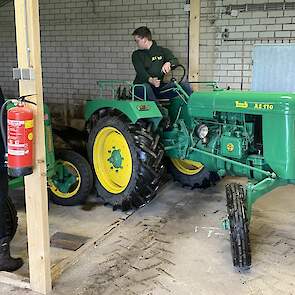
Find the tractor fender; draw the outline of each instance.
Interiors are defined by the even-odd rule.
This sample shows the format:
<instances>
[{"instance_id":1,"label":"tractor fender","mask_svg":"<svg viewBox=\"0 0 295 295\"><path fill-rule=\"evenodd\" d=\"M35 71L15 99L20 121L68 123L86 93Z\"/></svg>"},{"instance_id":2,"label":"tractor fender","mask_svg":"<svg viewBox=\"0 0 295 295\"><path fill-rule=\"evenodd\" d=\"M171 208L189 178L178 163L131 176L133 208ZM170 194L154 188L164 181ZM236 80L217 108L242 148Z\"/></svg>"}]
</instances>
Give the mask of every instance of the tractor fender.
<instances>
[{"instance_id":1,"label":"tractor fender","mask_svg":"<svg viewBox=\"0 0 295 295\"><path fill-rule=\"evenodd\" d=\"M99 99L97 100L92 100L87 102L84 109L84 117L87 122L94 113L102 109L108 109L117 110L126 115L132 123L136 123L139 119L149 119L153 121L156 128L162 119L162 115L155 101L137 101L115 100L105 100Z\"/></svg>"}]
</instances>

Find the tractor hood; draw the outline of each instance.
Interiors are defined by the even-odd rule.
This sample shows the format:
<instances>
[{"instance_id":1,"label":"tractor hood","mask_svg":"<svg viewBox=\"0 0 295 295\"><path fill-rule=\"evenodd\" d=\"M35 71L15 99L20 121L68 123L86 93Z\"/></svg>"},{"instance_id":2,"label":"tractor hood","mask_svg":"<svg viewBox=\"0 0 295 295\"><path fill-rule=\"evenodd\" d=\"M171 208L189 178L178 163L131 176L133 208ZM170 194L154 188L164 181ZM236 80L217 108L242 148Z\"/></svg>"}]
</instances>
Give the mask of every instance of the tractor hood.
<instances>
[{"instance_id":1,"label":"tractor hood","mask_svg":"<svg viewBox=\"0 0 295 295\"><path fill-rule=\"evenodd\" d=\"M191 114L197 114L202 117L209 118L213 117L214 112L235 112L251 114L268 114L295 115L295 93L288 93L274 92L270 93L266 92L238 91L230 91L222 91L202 92L194 92L190 97L188 101L188 109Z\"/></svg>"}]
</instances>

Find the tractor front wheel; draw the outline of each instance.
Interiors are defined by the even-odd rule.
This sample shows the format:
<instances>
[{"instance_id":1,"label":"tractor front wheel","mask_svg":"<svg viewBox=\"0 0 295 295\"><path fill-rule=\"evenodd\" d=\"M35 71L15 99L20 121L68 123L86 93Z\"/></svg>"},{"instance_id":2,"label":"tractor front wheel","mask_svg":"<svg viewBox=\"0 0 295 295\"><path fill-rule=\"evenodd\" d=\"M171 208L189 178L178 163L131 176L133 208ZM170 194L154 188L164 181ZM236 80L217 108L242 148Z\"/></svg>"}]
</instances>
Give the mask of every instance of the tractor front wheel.
<instances>
[{"instance_id":1,"label":"tractor front wheel","mask_svg":"<svg viewBox=\"0 0 295 295\"><path fill-rule=\"evenodd\" d=\"M98 120L96 124L90 133L88 145L89 158L90 158L96 175L95 185L98 194L106 203L110 204L115 208L120 208L124 211L133 207L136 208L148 203L156 194L163 171L162 159L164 151L159 142L159 136L153 133L151 123L144 121L133 124L122 118L106 116Z\"/></svg>"},{"instance_id":2,"label":"tractor front wheel","mask_svg":"<svg viewBox=\"0 0 295 295\"><path fill-rule=\"evenodd\" d=\"M244 271L249 269L251 265L251 254L249 234L249 225L247 215L247 210L245 204L245 195L243 186L239 184L234 183L226 185L227 208L230 227L230 236L233 265L240 270Z\"/></svg>"},{"instance_id":3,"label":"tractor front wheel","mask_svg":"<svg viewBox=\"0 0 295 295\"><path fill-rule=\"evenodd\" d=\"M56 161L55 174L48 180L49 192L50 200L59 205L68 206L72 206L82 204L85 202L93 186L93 176L91 168L89 164L84 157L76 152L69 150L63 150L56 153Z\"/></svg>"}]
</instances>

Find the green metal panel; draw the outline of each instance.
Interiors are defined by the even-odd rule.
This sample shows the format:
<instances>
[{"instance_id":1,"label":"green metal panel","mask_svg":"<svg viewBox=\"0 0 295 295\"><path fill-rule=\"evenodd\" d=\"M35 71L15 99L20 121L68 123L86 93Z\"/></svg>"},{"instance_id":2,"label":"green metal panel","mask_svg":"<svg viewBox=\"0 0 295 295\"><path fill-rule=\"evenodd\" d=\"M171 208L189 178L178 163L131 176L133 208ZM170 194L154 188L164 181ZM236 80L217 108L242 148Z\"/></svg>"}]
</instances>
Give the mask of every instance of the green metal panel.
<instances>
[{"instance_id":1,"label":"green metal panel","mask_svg":"<svg viewBox=\"0 0 295 295\"><path fill-rule=\"evenodd\" d=\"M18 178L14 178L10 180L9 181L9 188L11 189L15 189L24 187L24 177L16 177Z\"/></svg>"},{"instance_id":2,"label":"green metal panel","mask_svg":"<svg viewBox=\"0 0 295 295\"><path fill-rule=\"evenodd\" d=\"M47 177L51 177L54 173L55 165L55 154L54 149L52 132L51 117L49 110L47 105L44 104L44 118L45 138L46 155L47 173Z\"/></svg>"},{"instance_id":3,"label":"green metal panel","mask_svg":"<svg viewBox=\"0 0 295 295\"><path fill-rule=\"evenodd\" d=\"M248 114L261 114L265 115L276 114L295 114L295 93L277 93L237 91L213 91L211 92L194 92L190 97L188 101L188 107L192 116L198 115L199 117L212 118L215 112L234 112Z\"/></svg>"},{"instance_id":4,"label":"green metal panel","mask_svg":"<svg viewBox=\"0 0 295 295\"><path fill-rule=\"evenodd\" d=\"M116 109L125 114L131 121L133 123L137 122L140 119L153 119L157 127L162 118L162 115L155 101L130 101L102 99L98 99L96 100L88 101L85 106L84 114L85 120L89 120L92 115L98 110L108 108L112 109Z\"/></svg>"},{"instance_id":5,"label":"green metal panel","mask_svg":"<svg viewBox=\"0 0 295 295\"><path fill-rule=\"evenodd\" d=\"M266 161L279 177L283 178L288 180L295 179L295 114L289 115L285 115L278 116L274 115L270 115L263 119L263 136L264 156Z\"/></svg>"},{"instance_id":6,"label":"green metal panel","mask_svg":"<svg viewBox=\"0 0 295 295\"><path fill-rule=\"evenodd\" d=\"M270 171L270 168L265 159L264 156L260 155L251 155L247 157L246 162L247 165L266 171ZM265 176L265 175L260 173L260 172L254 170L251 175L250 170L249 173L246 175L251 176L248 178L253 178L257 180L260 180L264 178Z\"/></svg>"},{"instance_id":7,"label":"green metal panel","mask_svg":"<svg viewBox=\"0 0 295 295\"><path fill-rule=\"evenodd\" d=\"M221 139L221 155L226 156L232 158L240 159L243 157L242 146L242 139L240 138L228 136L222 136Z\"/></svg>"}]
</instances>

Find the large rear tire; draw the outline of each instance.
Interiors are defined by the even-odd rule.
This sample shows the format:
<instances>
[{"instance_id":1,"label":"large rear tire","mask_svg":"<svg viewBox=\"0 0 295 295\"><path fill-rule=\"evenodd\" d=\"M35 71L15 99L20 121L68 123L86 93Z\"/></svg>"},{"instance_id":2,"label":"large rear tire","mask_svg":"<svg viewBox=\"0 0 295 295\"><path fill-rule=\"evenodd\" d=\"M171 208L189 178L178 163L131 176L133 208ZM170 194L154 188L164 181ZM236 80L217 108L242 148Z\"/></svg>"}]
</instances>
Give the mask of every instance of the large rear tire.
<instances>
[{"instance_id":1,"label":"large rear tire","mask_svg":"<svg viewBox=\"0 0 295 295\"><path fill-rule=\"evenodd\" d=\"M249 232L249 224L247 216L247 210L245 204L245 195L243 186L239 184L234 183L226 185L227 208L229 221L230 225L230 236L232 257L233 261L233 265L242 271L248 270L251 265L251 254Z\"/></svg>"},{"instance_id":2,"label":"large rear tire","mask_svg":"<svg viewBox=\"0 0 295 295\"><path fill-rule=\"evenodd\" d=\"M107 203L112 205L115 209L119 206L123 211L132 208L137 208L146 204L155 196L158 189L160 180L164 170L162 159L164 151L159 142L159 136L154 134L151 129L152 123L145 122L140 122L133 124L121 118L107 116L98 120L96 124L91 131L89 136L88 147L89 158L93 166L95 177L95 185L98 195Z\"/></svg>"},{"instance_id":3,"label":"large rear tire","mask_svg":"<svg viewBox=\"0 0 295 295\"><path fill-rule=\"evenodd\" d=\"M206 188L210 186L214 182L218 180L214 173L215 178L213 180L213 174L206 169L202 163L197 162L189 160L172 159L168 159L168 171L173 177L174 181L179 182L183 186L191 189L198 188Z\"/></svg>"},{"instance_id":4,"label":"large rear tire","mask_svg":"<svg viewBox=\"0 0 295 295\"><path fill-rule=\"evenodd\" d=\"M89 195L91 190L93 186L93 176L91 168L89 164L85 158L76 152L69 150L62 150L56 153L56 174L48 180L49 192L49 196L51 201L59 205L67 206L71 206L83 204L86 200Z\"/></svg>"}]
</instances>

